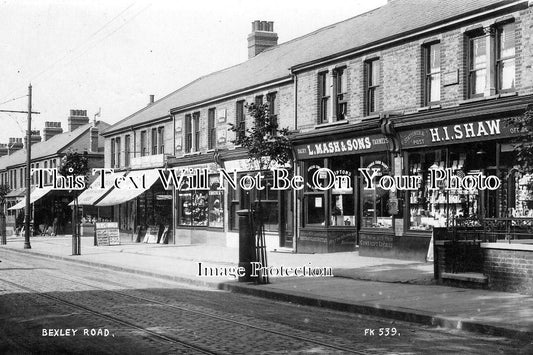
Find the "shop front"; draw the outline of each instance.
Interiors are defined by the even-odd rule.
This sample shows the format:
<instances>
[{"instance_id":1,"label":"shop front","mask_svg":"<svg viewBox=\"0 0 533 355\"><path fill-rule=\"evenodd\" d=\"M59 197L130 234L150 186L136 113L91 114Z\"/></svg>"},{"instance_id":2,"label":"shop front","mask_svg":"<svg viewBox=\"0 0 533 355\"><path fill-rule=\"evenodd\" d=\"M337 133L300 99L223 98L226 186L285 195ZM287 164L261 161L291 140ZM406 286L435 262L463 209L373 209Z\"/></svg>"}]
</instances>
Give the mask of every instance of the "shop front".
<instances>
[{"instance_id":1,"label":"shop front","mask_svg":"<svg viewBox=\"0 0 533 355\"><path fill-rule=\"evenodd\" d=\"M302 253L323 253L355 250L356 246L374 240L387 240L394 235L395 214L394 195L387 191L365 181L364 173L370 173L372 182L376 182L392 173L392 165L389 140L375 129L373 134L363 134L362 130L346 133L332 134L325 140L323 135L318 137L300 136L295 139L295 149L299 165L299 169L304 179L304 187L299 193L299 201L301 201L301 226L297 240L297 252Z\"/></svg>"},{"instance_id":2,"label":"shop front","mask_svg":"<svg viewBox=\"0 0 533 355\"><path fill-rule=\"evenodd\" d=\"M412 247L411 253L414 258L423 259L429 248L434 228L455 228L458 224L465 228L484 230L485 235L490 234L490 221L511 217L533 217L533 200L530 188L531 178L514 167L514 154L511 139L521 134L510 122L514 119L504 114L477 117L477 119L458 117L452 120L434 121L410 130L403 130L398 133L403 153L403 174L417 177L420 182L418 188L402 192L405 204L404 239L409 239Z\"/></svg>"}]
</instances>

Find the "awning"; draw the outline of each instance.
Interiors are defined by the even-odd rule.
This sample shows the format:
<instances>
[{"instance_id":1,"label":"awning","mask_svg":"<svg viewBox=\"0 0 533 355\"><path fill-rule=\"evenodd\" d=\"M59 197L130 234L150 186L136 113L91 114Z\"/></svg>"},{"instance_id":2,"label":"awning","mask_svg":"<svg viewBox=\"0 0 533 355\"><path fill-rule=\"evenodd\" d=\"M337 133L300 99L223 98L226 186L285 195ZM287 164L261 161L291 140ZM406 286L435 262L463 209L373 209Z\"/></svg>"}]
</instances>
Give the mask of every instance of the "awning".
<instances>
[{"instance_id":1,"label":"awning","mask_svg":"<svg viewBox=\"0 0 533 355\"><path fill-rule=\"evenodd\" d=\"M53 190L51 187L45 187L43 188L33 188L30 194L30 204L32 204L37 201L48 193ZM15 205L9 208L8 210L13 210L25 208L26 204L26 200L24 197L22 200Z\"/></svg>"},{"instance_id":2,"label":"awning","mask_svg":"<svg viewBox=\"0 0 533 355\"><path fill-rule=\"evenodd\" d=\"M25 196L25 193L26 189L24 188L20 188L12 190L5 196L6 199L13 198L17 198Z\"/></svg>"},{"instance_id":3,"label":"awning","mask_svg":"<svg viewBox=\"0 0 533 355\"><path fill-rule=\"evenodd\" d=\"M101 188L101 178L102 177L98 176L89 187L78 196L78 205L93 205L103 198L107 193L113 189L115 180L119 177L123 176L126 172L119 172L117 173L105 174L104 179L104 188ZM75 201L72 201L68 206L73 206Z\"/></svg>"},{"instance_id":4,"label":"awning","mask_svg":"<svg viewBox=\"0 0 533 355\"><path fill-rule=\"evenodd\" d=\"M110 193L94 205L99 206L111 206L120 204L126 202L135 198L151 187L159 178L159 174L157 169L151 169L147 170L142 170L132 171L125 176L125 180L119 186L119 188L115 187Z\"/></svg>"}]
</instances>

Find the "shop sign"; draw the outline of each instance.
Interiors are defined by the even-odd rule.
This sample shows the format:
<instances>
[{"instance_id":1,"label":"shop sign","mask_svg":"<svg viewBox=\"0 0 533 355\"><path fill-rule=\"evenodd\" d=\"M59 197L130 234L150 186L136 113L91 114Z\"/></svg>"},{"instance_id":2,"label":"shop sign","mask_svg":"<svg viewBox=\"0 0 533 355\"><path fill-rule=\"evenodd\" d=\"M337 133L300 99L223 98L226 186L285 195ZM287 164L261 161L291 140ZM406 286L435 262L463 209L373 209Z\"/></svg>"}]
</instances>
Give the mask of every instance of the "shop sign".
<instances>
[{"instance_id":1,"label":"shop sign","mask_svg":"<svg viewBox=\"0 0 533 355\"><path fill-rule=\"evenodd\" d=\"M296 152L299 159L305 159L317 157L321 157L354 154L387 150L388 146L388 139L381 135L372 135L368 136L354 137L340 140L336 140L306 144L296 146Z\"/></svg>"},{"instance_id":2,"label":"shop sign","mask_svg":"<svg viewBox=\"0 0 533 355\"><path fill-rule=\"evenodd\" d=\"M423 147L437 144L448 143L460 143L496 139L512 137L522 133L516 128L511 126L507 119L492 119L480 121L463 123L453 125L443 126L413 130L399 133L402 148Z\"/></svg>"},{"instance_id":3,"label":"shop sign","mask_svg":"<svg viewBox=\"0 0 533 355\"><path fill-rule=\"evenodd\" d=\"M101 246L120 245L120 237L119 233L118 222L96 222L96 233L97 245Z\"/></svg>"}]
</instances>

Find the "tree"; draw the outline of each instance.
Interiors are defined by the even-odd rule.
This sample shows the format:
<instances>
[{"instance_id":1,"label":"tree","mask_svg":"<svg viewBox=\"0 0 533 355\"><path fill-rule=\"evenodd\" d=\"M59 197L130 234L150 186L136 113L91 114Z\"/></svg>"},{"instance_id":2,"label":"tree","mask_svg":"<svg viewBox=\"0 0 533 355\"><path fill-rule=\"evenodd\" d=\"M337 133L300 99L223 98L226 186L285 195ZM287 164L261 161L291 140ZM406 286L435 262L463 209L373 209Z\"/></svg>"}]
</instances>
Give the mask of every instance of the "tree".
<instances>
[{"instance_id":1,"label":"tree","mask_svg":"<svg viewBox=\"0 0 533 355\"><path fill-rule=\"evenodd\" d=\"M88 158L85 154L81 155L77 152L69 149L66 154L61 160L60 166L58 170L59 174L66 177L69 176L84 176L85 183L87 184L89 169L88 162ZM72 255L81 255L81 245L80 226L78 212L78 196L76 193L74 203L74 207L72 223L72 251Z\"/></svg>"},{"instance_id":2,"label":"tree","mask_svg":"<svg viewBox=\"0 0 533 355\"><path fill-rule=\"evenodd\" d=\"M246 104L246 108L249 114L253 119L253 126L243 131L236 125L230 124L230 130L236 133L236 139L232 141L233 144L241 146L247 150L251 165L250 170L258 170L263 171L276 167L283 166L290 161L292 157L289 136L290 134L288 128L279 129L278 121L276 116L272 115L267 104ZM252 208L251 230L255 237L256 245L258 246L257 255L257 260L265 267L267 266L265 245L264 224L265 215L261 200L261 196L259 193L259 202ZM260 282L268 283L268 278L265 274L257 280Z\"/></svg>"},{"instance_id":3,"label":"tree","mask_svg":"<svg viewBox=\"0 0 533 355\"><path fill-rule=\"evenodd\" d=\"M10 191L10 186L6 184L2 184L4 185L0 185L0 230L1 244L6 244L6 219L4 211L5 209L6 196Z\"/></svg>"}]
</instances>

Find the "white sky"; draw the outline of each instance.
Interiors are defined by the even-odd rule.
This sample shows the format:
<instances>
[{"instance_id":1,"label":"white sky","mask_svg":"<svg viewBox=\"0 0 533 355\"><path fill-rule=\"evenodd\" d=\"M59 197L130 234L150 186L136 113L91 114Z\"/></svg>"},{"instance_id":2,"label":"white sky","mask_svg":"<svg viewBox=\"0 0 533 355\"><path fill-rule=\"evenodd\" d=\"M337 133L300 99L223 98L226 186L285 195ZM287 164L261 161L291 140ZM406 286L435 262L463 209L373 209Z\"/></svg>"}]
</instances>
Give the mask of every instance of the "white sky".
<instances>
[{"instance_id":1,"label":"white sky","mask_svg":"<svg viewBox=\"0 0 533 355\"><path fill-rule=\"evenodd\" d=\"M45 121L61 121L63 129L67 131L67 119L70 109L86 109L91 120L101 106L101 119L109 123L114 123L145 106L151 93L158 99L202 75L245 61L247 57L247 36L251 31L251 21L256 20L274 21L274 29L282 43L320 28L383 5L387 0L331 0L325 1L305 0L230 0L144 1L125 0L113 1L44 1L0 0L0 109L27 111L27 88L30 81L33 86L33 110L42 114L33 116L32 129L43 129ZM6 143L10 137L23 137L28 120L25 114L0 113L0 143Z\"/></svg>"}]
</instances>

